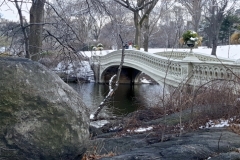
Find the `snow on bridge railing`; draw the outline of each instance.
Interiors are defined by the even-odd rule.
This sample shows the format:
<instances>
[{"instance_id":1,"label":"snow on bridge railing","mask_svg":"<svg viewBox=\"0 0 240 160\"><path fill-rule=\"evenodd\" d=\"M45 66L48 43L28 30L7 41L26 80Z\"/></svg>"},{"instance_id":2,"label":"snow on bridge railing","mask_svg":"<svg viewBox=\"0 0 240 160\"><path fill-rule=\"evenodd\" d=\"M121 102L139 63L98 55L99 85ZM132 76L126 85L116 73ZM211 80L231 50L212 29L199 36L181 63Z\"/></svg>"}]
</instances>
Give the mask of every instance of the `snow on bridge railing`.
<instances>
[{"instance_id":1,"label":"snow on bridge railing","mask_svg":"<svg viewBox=\"0 0 240 160\"><path fill-rule=\"evenodd\" d=\"M182 60L186 57L188 56L189 52L177 51L166 51L162 52L158 52L154 53L154 54L165 57L173 59L177 59ZM194 52L193 54L201 61L209 61L220 62L218 61L225 62L234 62L235 60L230 59L226 58L218 57L211 55L204 54L202 53L198 53Z\"/></svg>"}]
</instances>

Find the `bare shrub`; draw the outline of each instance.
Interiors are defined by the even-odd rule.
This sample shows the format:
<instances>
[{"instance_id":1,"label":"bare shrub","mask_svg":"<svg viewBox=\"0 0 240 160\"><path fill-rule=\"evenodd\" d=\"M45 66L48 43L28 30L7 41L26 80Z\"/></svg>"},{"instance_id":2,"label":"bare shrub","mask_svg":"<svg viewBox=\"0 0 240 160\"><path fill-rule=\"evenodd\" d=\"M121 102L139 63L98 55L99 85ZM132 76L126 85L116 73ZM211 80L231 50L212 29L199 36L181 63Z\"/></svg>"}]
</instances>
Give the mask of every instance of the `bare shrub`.
<instances>
[{"instance_id":1,"label":"bare shrub","mask_svg":"<svg viewBox=\"0 0 240 160\"><path fill-rule=\"evenodd\" d=\"M240 135L240 125L238 124L231 124L229 128L235 133L236 133Z\"/></svg>"},{"instance_id":2,"label":"bare shrub","mask_svg":"<svg viewBox=\"0 0 240 160\"><path fill-rule=\"evenodd\" d=\"M147 121L152 120L158 118L160 118L163 114L163 109L161 108L154 107L152 108L143 110L139 110L139 111L134 113L134 117L138 120L143 121Z\"/></svg>"},{"instance_id":3,"label":"bare shrub","mask_svg":"<svg viewBox=\"0 0 240 160\"><path fill-rule=\"evenodd\" d=\"M178 127L174 122L172 127L182 129L184 126L184 130L198 129L201 126L206 124L210 120L216 120L221 118L237 120L240 113L240 103L238 99L240 94L237 91L239 87L238 82L217 80L206 84L199 87L195 87L190 88L186 87L181 87L170 90L168 94L166 94L164 100L165 100L164 107L159 103L153 108L136 112L132 118L135 117L128 124L139 126L141 125L140 121L148 121L159 118L163 118L164 114L169 115L173 113L179 113L179 122ZM193 111L192 120L190 117L190 111L193 107ZM159 97L159 102L161 102L163 98ZM165 107L166 111L163 111ZM169 123L165 124L169 126Z\"/></svg>"},{"instance_id":4,"label":"bare shrub","mask_svg":"<svg viewBox=\"0 0 240 160\"><path fill-rule=\"evenodd\" d=\"M235 90L239 87L238 83L236 83L232 81L214 81L216 82L201 87L196 90L195 91L193 98L193 102L192 107L194 107L194 114L193 118L191 122L188 122L188 123L187 127L196 129L200 126L205 124L208 120L213 120L222 118L227 119L233 118L234 117L240 113L240 104L238 101L238 94Z\"/></svg>"}]
</instances>

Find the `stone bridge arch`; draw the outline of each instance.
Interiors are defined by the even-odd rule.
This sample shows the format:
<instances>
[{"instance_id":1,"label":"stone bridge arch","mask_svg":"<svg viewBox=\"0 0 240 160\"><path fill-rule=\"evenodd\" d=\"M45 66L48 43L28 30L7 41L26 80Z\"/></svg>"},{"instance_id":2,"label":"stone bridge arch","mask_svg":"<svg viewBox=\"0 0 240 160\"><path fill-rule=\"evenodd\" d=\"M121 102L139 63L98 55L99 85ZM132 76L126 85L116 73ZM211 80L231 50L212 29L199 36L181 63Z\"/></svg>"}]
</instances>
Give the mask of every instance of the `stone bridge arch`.
<instances>
[{"instance_id":1,"label":"stone bridge arch","mask_svg":"<svg viewBox=\"0 0 240 160\"><path fill-rule=\"evenodd\" d=\"M128 70L130 73L134 73L128 78L131 78L131 82L130 83L138 84L140 82L139 77L141 73L145 73L155 81L160 84L162 84L164 80L165 74L158 74L160 73L154 70L149 71L149 70L145 65L144 67L144 62L136 63L131 62L128 58L127 55L124 60L123 68L122 72L124 75L124 71ZM109 76L105 79L106 72L108 72L108 69L112 67L118 67L120 63L120 58L119 56L119 60L114 62L110 62L104 65L100 65L99 68L99 83L108 83L108 81L110 78L110 76ZM115 70L115 75L117 72L117 70ZM121 79L123 77L120 77L120 81ZM125 69L127 70L124 70Z\"/></svg>"},{"instance_id":2,"label":"stone bridge arch","mask_svg":"<svg viewBox=\"0 0 240 160\"><path fill-rule=\"evenodd\" d=\"M126 66L123 66L120 77L119 82L120 83L124 83L137 84L139 83L139 79L138 78L141 73L141 71L137 70L137 69ZM100 78L102 83L103 82L108 83L110 79L113 75L117 73L118 70L118 66L112 66L107 68L102 72L102 73Z\"/></svg>"},{"instance_id":3,"label":"stone bridge arch","mask_svg":"<svg viewBox=\"0 0 240 160\"><path fill-rule=\"evenodd\" d=\"M176 87L180 84L188 83L190 85L198 85L208 80L215 79L220 76L226 79L232 79L227 72L223 73L222 71L227 67L231 68L235 74L240 75L240 65L234 62L233 60L224 58L218 58L201 54L191 54L184 52L163 52L151 53L135 50L125 50L125 56L123 66L127 71L131 70L132 74L130 79L132 83L139 83L138 76L141 72L146 74L156 81L157 83L162 84L163 82L168 85ZM91 58L91 63L93 70L95 74L95 79L97 83L105 83L107 79L105 77L106 73L113 68L120 65L122 51L120 50L109 53L105 55L96 55ZM207 73L214 73L214 76L210 74ZM224 62L224 65L221 63Z\"/></svg>"},{"instance_id":4,"label":"stone bridge arch","mask_svg":"<svg viewBox=\"0 0 240 160\"><path fill-rule=\"evenodd\" d=\"M119 83L123 83L138 84L140 83L140 76L143 72L137 67L135 65L135 67L131 64L124 63L121 73ZM119 63L117 66L117 64L113 65L114 64L107 66L103 67L100 73L100 83L108 83L110 79L113 75L117 73L119 67Z\"/></svg>"}]
</instances>

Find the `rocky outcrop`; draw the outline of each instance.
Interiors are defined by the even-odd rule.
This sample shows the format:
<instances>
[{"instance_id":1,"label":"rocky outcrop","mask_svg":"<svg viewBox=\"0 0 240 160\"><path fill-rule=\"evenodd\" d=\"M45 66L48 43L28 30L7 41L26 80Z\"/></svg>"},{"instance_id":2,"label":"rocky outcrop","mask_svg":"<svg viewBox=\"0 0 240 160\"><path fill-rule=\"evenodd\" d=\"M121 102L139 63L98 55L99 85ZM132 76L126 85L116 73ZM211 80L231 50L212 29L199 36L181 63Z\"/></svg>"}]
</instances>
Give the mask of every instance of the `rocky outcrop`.
<instances>
[{"instance_id":1,"label":"rocky outcrop","mask_svg":"<svg viewBox=\"0 0 240 160\"><path fill-rule=\"evenodd\" d=\"M161 142L162 136L162 131L160 127L164 122L164 118L151 119L151 110L139 110L130 114L122 120L113 120L109 121L100 127L91 123L90 132L92 136L92 139L89 144L89 153L93 153L101 158L101 160L151 160L187 160L200 159L227 160L240 159L240 135L232 132L231 127L226 127L218 128L213 125L209 128L199 127L205 129L190 130L185 127L181 136L178 128L173 128L170 126L176 126L179 122L179 113L173 113L166 116L166 123L169 127L165 132L163 142ZM136 132L135 127L131 128L126 128L126 123L131 121L127 118L134 117L134 124L141 124L141 128L145 128L140 132ZM188 108L182 112L182 122L190 120L186 117L190 117L190 110ZM153 127L152 129L147 131L147 127ZM146 116L142 120L142 115ZM115 124L119 124L122 123L122 126ZM140 119L143 121L135 121Z\"/></svg>"},{"instance_id":2,"label":"rocky outcrop","mask_svg":"<svg viewBox=\"0 0 240 160\"><path fill-rule=\"evenodd\" d=\"M112 157L104 157L100 160L181 160L208 159L215 160L240 159L240 136L236 134L231 132L225 128L212 128L210 129L204 129L189 133L184 134L178 137L172 136L168 138L165 142L161 142L161 133L152 131L147 133L138 134L119 137L119 136L111 138L106 135L113 136L108 133L104 135L98 136L96 139L92 140L92 145L100 149L95 151L101 155L107 155L111 153L117 154Z\"/></svg>"},{"instance_id":3,"label":"rocky outcrop","mask_svg":"<svg viewBox=\"0 0 240 160\"><path fill-rule=\"evenodd\" d=\"M86 149L86 144L89 137L89 116L88 111L76 92L66 84L55 74L40 64L27 59L19 58L4 58L0 57L0 142L0 159L52 159L80 159L83 155Z\"/></svg>"}]
</instances>

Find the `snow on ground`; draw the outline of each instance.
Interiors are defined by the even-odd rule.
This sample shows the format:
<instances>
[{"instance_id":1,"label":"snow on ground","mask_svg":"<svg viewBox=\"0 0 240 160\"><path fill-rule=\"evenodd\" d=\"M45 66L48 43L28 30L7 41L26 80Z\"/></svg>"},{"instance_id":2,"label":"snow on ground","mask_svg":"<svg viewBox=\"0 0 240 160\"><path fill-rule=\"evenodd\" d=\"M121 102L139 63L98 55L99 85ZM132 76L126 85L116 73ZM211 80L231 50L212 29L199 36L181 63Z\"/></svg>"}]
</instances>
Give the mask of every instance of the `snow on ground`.
<instances>
[{"instance_id":1,"label":"snow on ground","mask_svg":"<svg viewBox=\"0 0 240 160\"><path fill-rule=\"evenodd\" d=\"M97 121L94 121L89 124L94 127L99 128L103 127L105 124L109 123L109 121L105 120L101 120Z\"/></svg>"},{"instance_id":2,"label":"snow on ground","mask_svg":"<svg viewBox=\"0 0 240 160\"><path fill-rule=\"evenodd\" d=\"M111 52L116 51L114 50L103 50L101 51L81 51L82 54L88 57L90 57L94 55L101 55L99 56L104 55L105 55Z\"/></svg>"},{"instance_id":3,"label":"snow on ground","mask_svg":"<svg viewBox=\"0 0 240 160\"><path fill-rule=\"evenodd\" d=\"M131 132L132 132L132 131L136 133L139 133L149 131L153 129L153 127L150 127L144 128L141 127L133 130L129 130L129 129L126 131Z\"/></svg>"},{"instance_id":4,"label":"snow on ground","mask_svg":"<svg viewBox=\"0 0 240 160\"><path fill-rule=\"evenodd\" d=\"M5 51L5 47L0 47L0 53L4 53Z\"/></svg>"},{"instance_id":5,"label":"snow on ground","mask_svg":"<svg viewBox=\"0 0 240 160\"><path fill-rule=\"evenodd\" d=\"M218 57L234 59L239 59L240 57L240 45L227 45L223 46L218 46L217 49L217 53L216 53ZM189 48L177 49L170 49L172 48L165 49L161 48L159 49L149 49L149 52L152 53L167 51L174 51L189 52L190 50ZM203 47L199 47L192 50L194 51L192 52L197 53L211 55L211 52L212 50L213 49L202 46Z\"/></svg>"},{"instance_id":6,"label":"snow on ground","mask_svg":"<svg viewBox=\"0 0 240 160\"><path fill-rule=\"evenodd\" d=\"M212 121L214 120L210 120L204 125L206 126L202 126L198 127L201 129L208 128L216 128L227 127L231 125L229 124L233 124L239 126L240 126L240 124L237 124L231 123L233 120L233 118L228 119L230 120L222 119L216 120Z\"/></svg>"},{"instance_id":7,"label":"snow on ground","mask_svg":"<svg viewBox=\"0 0 240 160\"><path fill-rule=\"evenodd\" d=\"M90 118L91 120L94 119L94 114L90 114Z\"/></svg>"},{"instance_id":8,"label":"snow on ground","mask_svg":"<svg viewBox=\"0 0 240 160\"><path fill-rule=\"evenodd\" d=\"M233 119L228 120L222 119L218 119L220 120L208 120L210 121L206 123L205 126L201 126L199 127L200 129L209 128L217 128L226 127L230 126L230 124ZM129 130L129 129L126 131L131 132L140 133L152 130L154 128L151 126L143 128L141 127L133 130ZM240 127L240 124L236 124L234 125L239 125Z\"/></svg>"},{"instance_id":9,"label":"snow on ground","mask_svg":"<svg viewBox=\"0 0 240 160\"><path fill-rule=\"evenodd\" d=\"M73 63L69 62L65 62L63 61L59 63L56 68L52 69L56 72L62 72L67 74L71 77L80 77L84 78L89 81L92 82L94 82L94 74L92 70L88 61L74 61Z\"/></svg>"},{"instance_id":10,"label":"snow on ground","mask_svg":"<svg viewBox=\"0 0 240 160\"><path fill-rule=\"evenodd\" d=\"M218 46L217 49L217 56L220 57L234 59L240 59L240 45L226 45L222 46ZM148 52L151 53L161 52L166 51L177 51L188 52L191 50L188 48L179 48L181 49L173 48L175 49L169 48L150 48ZM105 55L115 50L104 50L102 51L87 51L83 52L86 56L91 57L91 55ZM200 47L193 49L193 52L203 54L211 55L211 53L212 49L204 46L200 46ZM142 47L141 50L142 51L143 51Z\"/></svg>"},{"instance_id":11,"label":"snow on ground","mask_svg":"<svg viewBox=\"0 0 240 160\"><path fill-rule=\"evenodd\" d=\"M216 121L210 120L208 120L210 121L206 123L205 126L201 126L199 127L200 129L207 128L211 128L215 127L219 128L223 127L227 127L231 124L229 124L229 120L221 119L219 120L214 120Z\"/></svg>"},{"instance_id":12,"label":"snow on ground","mask_svg":"<svg viewBox=\"0 0 240 160\"><path fill-rule=\"evenodd\" d=\"M145 78L145 77L144 77L140 79L141 83L149 84L152 83Z\"/></svg>"}]
</instances>

